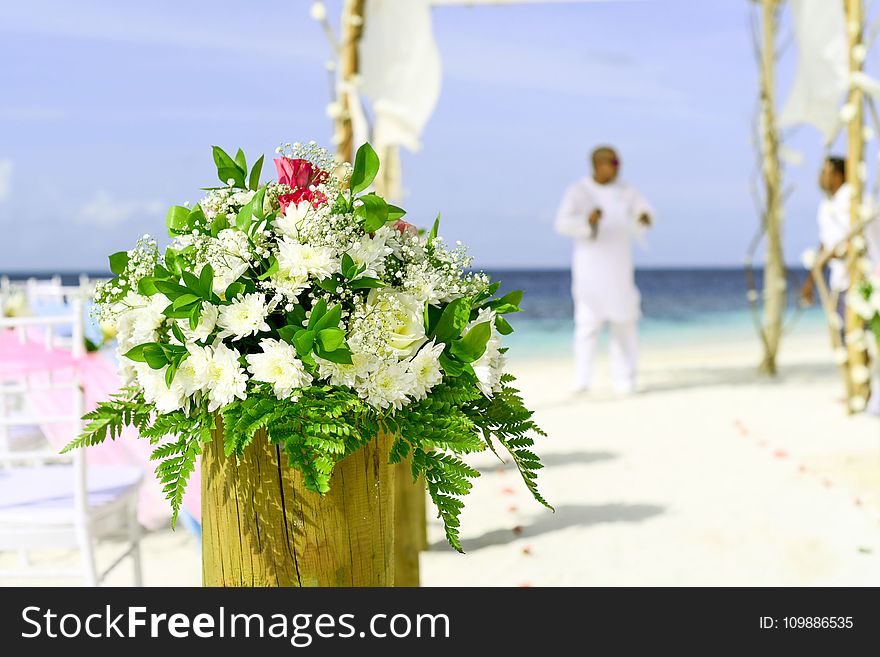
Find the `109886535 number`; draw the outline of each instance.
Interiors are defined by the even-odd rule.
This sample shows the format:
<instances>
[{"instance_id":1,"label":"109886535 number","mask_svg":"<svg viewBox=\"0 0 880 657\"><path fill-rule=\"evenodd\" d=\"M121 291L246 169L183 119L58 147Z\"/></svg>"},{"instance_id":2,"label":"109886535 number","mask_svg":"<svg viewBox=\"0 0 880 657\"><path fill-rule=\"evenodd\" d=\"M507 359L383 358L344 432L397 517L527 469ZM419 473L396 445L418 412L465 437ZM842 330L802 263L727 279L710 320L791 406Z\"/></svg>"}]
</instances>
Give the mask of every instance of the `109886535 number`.
<instances>
[{"instance_id":1,"label":"109886535 number","mask_svg":"<svg viewBox=\"0 0 880 657\"><path fill-rule=\"evenodd\" d=\"M789 616L782 619L785 629L849 629L853 627L853 617L849 616L845 617L815 617Z\"/></svg>"}]
</instances>

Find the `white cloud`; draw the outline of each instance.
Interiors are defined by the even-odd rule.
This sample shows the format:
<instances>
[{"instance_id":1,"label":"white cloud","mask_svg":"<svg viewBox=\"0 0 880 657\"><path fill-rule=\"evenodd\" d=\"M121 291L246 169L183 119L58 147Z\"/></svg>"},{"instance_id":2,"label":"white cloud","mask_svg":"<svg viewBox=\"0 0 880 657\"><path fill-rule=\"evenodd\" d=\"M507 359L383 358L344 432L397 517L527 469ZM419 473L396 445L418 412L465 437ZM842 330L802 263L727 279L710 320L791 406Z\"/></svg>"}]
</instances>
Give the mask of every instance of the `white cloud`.
<instances>
[{"instance_id":1,"label":"white cloud","mask_svg":"<svg viewBox=\"0 0 880 657\"><path fill-rule=\"evenodd\" d=\"M78 218L81 223L103 228L115 227L137 218L145 218L154 219L162 215L165 209L165 204L159 200L116 200L108 192L100 190L79 211Z\"/></svg>"},{"instance_id":2,"label":"white cloud","mask_svg":"<svg viewBox=\"0 0 880 657\"><path fill-rule=\"evenodd\" d=\"M0 160L0 203L2 203L9 199L11 195L11 186L13 167L13 162L9 159Z\"/></svg>"}]
</instances>

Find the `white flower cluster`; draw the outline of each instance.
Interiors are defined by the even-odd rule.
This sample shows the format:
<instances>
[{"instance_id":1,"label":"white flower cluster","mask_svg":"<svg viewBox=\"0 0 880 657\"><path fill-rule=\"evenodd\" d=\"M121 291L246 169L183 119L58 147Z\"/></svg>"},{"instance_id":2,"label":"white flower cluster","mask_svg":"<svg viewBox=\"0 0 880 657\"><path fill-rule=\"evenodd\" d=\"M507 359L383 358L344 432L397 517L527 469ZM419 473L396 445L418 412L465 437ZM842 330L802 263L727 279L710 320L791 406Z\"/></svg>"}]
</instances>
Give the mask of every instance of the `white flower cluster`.
<instances>
[{"instance_id":1,"label":"white flower cluster","mask_svg":"<svg viewBox=\"0 0 880 657\"><path fill-rule=\"evenodd\" d=\"M129 255L128 269L99 300L99 319L116 325L122 374L128 383L136 383L160 413L205 406L210 413L257 391L271 391L279 399L296 399L300 388L326 384L348 387L374 408L391 412L426 397L445 378L440 358L448 345L425 334L429 315L436 317L451 301L480 294L490 285L486 274L469 272L471 261L461 244L449 250L440 237L427 238L406 222L392 220L368 232L356 200L353 204L339 183L352 173L349 165L339 167L327 153L312 143L283 145L277 152L291 159L276 162L289 184L270 183L258 192L228 186L209 191L192 214L197 218L171 242L175 262L185 274L167 279L148 297L149 285L138 292L136 282L152 274L160 262L155 242L145 237ZM488 322L492 333L481 356L471 364L481 391L489 397L499 389L504 362L494 311L483 309L463 330ZM318 304L327 309L338 307L330 330L308 331L305 327ZM262 215L251 223L235 220L258 193L263 195ZM212 276L209 294L195 283L209 264ZM148 359L134 347L156 344ZM306 178L302 188L289 186ZM309 335L294 340L295 331Z\"/></svg>"},{"instance_id":2,"label":"white flower cluster","mask_svg":"<svg viewBox=\"0 0 880 657\"><path fill-rule=\"evenodd\" d=\"M847 303L854 312L868 322L875 321L880 322L880 268L871 271L868 259L859 262L865 275L865 279L861 287L851 289L847 296Z\"/></svg>"}]
</instances>

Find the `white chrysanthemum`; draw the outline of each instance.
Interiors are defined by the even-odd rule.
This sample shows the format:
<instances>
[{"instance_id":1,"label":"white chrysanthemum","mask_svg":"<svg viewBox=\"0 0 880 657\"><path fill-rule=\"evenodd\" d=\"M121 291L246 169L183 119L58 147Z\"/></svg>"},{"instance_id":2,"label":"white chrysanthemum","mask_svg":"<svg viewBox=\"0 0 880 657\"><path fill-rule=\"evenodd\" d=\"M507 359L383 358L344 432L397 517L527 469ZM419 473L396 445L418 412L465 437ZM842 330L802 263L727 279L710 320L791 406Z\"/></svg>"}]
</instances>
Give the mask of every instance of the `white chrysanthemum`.
<instances>
[{"instance_id":1,"label":"white chrysanthemum","mask_svg":"<svg viewBox=\"0 0 880 657\"><path fill-rule=\"evenodd\" d=\"M198 381L198 388L206 392L209 400L208 411L213 412L229 404L236 398L246 399L246 392L247 376L239 361L240 353L220 343L215 347L205 347L206 352L210 354L210 358L205 365Z\"/></svg>"},{"instance_id":2,"label":"white chrysanthemum","mask_svg":"<svg viewBox=\"0 0 880 657\"><path fill-rule=\"evenodd\" d=\"M280 271L270 277L271 289L286 300L291 302L296 301L301 292L310 286L308 276L304 275L292 276L288 271Z\"/></svg>"},{"instance_id":3,"label":"white chrysanthemum","mask_svg":"<svg viewBox=\"0 0 880 657\"><path fill-rule=\"evenodd\" d=\"M169 300L162 294L156 294L149 298L130 292L117 307L117 338L121 349L123 353L135 346L149 342L155 342L158 338L158 331L166 319L162 312L169 304Z\"/></svg>"},{"instance_id":4,"label":"white chrysanthemum","mask_svg":"<svg viewBox=\"0 0 880 657\"><path fill-rule=\"evenodd\" d=\"M358 386L360 381L367 378L381 366L381 360L372 354L360 352L353 352L351 364L344 364L336 363L317 357L315 359L318 365L318 375L322 380L326 380L332 385L354 388Z\"/></svg>"},{"instance_id":5,"label":"white chrysanthemum","mask_svg":"<svg viewBox=\"0 0 880 657\"><path fill-rule=\"evenodd\" d=\"M230 285L241 277L248 269L248 263L236 258L230 258L219 261L215 261L212 265L214 272L214 276L212 284L212 291L219 296L223 296L226 290Z\"/></svg>"},{"instance_id":6,"label":"white chrysanthemum","mask_svg":"<svg viewBox=\"0 0 880 657\"><path fill-rule=\"evenodd\" d=\"M258 332L271 330L266 320L270 310L264 295L259 293L251 293L241 295L232 301L229 305L225 305L220 308L217 323L223 330L220 335L225 338L231 336L233 340L238 340L244 337L257 334Z\"/></svg>"},{"instance_id":7,"label":"white chrysanthemum","mask_svg":"<svg viewBox=\"0 0 880 657\"><path fill-rule=\"evenodd\" d=\"M328 247L307 245L285 237L279 244L277 258L280 272L288 277L297 278L306 277L310 275L320 279L327 278L337 271L339 265L337 259L333 257L333 250Z\"/></svg>"},{"instance_id":8,"label":"white chrysanthemum","mask_svg":"<svg viewBox=\"0 0 880 657\"><path fill-rule=\"evenodd\" d=\"M854 395L850 400L849 404L850 410L857 413L864 411L867 405L867 401L865 397L860 395Z\"/></svg>"},{"instance_id":9,"label":"white chrysanthemum","mask_svg":"<svg viewBox=\"0 0 880 657\"><path fill-rule=\"evenodd\" d=\"M415 375L408 370L408 363L400 362L384 365L360 383L357 389L359 395L375 408L382 409L393 408L397 410L401 409L407 402L407 393L414 388Z\"/></svg>"},{"instance_id":10,"label":"white chrysanthemum","mask_svg":"<svg viewBox=\"0 0 880 657\"><path fill-rule=\"evenodd\" d=\"M472 364L474 370L478 380L478 386L485 396L490 397L501 388L500 381L505 363L504 355L500 353L501 343L501 338L495 326L495 312L487 309L481 309L477 318L465 327L464 334L473 327L484 322L490 322L491 334L484 352L480 358Z\"/></svg>"},{"instance_id":11,"label":"white chrysanthemum","mask_svg":"<svg viewBox=\"0 0 880 657\"><path fill-rule=\"evenodd\" d=\"M415 400L424 399L429 391L443 380L443 374L439 359L445 347L443 343L436 344L432 341L424 346L409 363L409 370L414 376L413 387L408 394Z\"/></svg>"},{"instance_id":12,"label":"white chrysanthemum","mask_svg":"<svg viewBox=\"0 0 880 657\"><path fill-rule=\"evenodd\" d=\"M299 240L300 236L300 229L308 213L312 208L311 204L305 200L297 204L291 203L286 207L284 214L280 216L273 221L273 227L277 233L294 241Z\"/></svg>"},{"instance_id":13,"label":"white chrysanthemum","mask_svg":"<svg viewBox=\"0 0 880 657\"><path fill-rule=\"evenodd\" d=\"M189 342L200 341L205 341L215 329L219 314L219 310L217 306L207 303L203 303L199 322L195 330L190 328L189 319L178 319L177 322L179 327L182 331Z\"/></svg>"},{"instance_id":14,"label":"white chrysanthemum","mask_svg":"<svg viewBox=\"0 0 880 657\"><path fill-rule=\"evenodd\" d=\"M296 349L287 343L273 339L264 339L259 342L262 353L246 355L253 381L254 380L272 384L277 399L285 399L290 397L293 391L309 385L312 380L311 375L305 371L302 361L298 358Z\"/></svg>"},{"instance_id":15,"label":"white chrysanthemum","mask_svg":"<svg viewBox=\"0 0 880 657\"><path fill-rule=\"evenodd\" d=\"M149 403L154 404L158 413L165 414L178 410L184 407L187 397L179 386L168 386L165 381L167 366L157 370L152 369L146 363L138 363L135 367L138 382L143 391L144 399Z\"/></svg>"},{"instance_id":16,"label":"white chrysanthemum","mask_svg":"<svg viewBox=\"0 0 880 657\"><path fill-rule=\"evenodd\" d=\"M211 350L206 347L201 347L195 344L187 344L188 356L182 362L175 374L173 382L187 397L191 397L197 392L205 392L204 386L208 383L208 370L212 356Z\"/></svg>"},{"instance_id":17,"label":"white chrysanthemum","mask_svg":"<svg viewBox=\"0 0 880 657\"><path fill-rule=\"evenodd\" d=\"M380 278L384 272L384 259L392 253L392 249L387 243L388 233L384 231L379 231L372 236L364 234L347 252L357 265L364 268L362 276Z\"/></svg>"}]
</instances>

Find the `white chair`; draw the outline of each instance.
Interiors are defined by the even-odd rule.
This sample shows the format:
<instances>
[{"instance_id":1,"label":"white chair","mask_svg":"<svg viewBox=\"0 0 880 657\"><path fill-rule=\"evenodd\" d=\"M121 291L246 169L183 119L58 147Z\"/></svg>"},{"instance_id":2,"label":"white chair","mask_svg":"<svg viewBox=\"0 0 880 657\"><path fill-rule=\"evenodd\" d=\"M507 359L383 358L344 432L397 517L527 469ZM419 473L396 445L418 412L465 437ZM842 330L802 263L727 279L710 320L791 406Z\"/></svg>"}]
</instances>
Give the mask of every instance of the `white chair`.
<instances>
[{"instance_id":1,"label":"white chair","mask_svg":"<svg viewBox=\"0 0 880 657\"><path fill-rule=\"evenodd\" d=\"M48 394L53 391L70 390L69 408L53 414L12 412L0 417L0 550L18 551L22 556L22 567L16 570L0 570L0 577L83 577L87 585L96 586L128 556L133 560L135 586L142 584L140 554L140 527L137 521L138 493L143 474L140 468L125 466L86 466L86 453L79 449L71 455L59 455L52 450L21 450L10 444L8 428L18 426L46 426L59 423L70 426L70 438L78 436L83 427L84 395L78 376L74 374L64 381L56 381L44 373L41 381L35 383L30 376L19 376L12 380L6 375L0 389L0 397L26 399L31 395ZM36 329L43 329L47 348L54 348L54 330L63 324L59 317L0 318L0 330L15 329L23 341L33 339ZM81 555L81 567L69 569L32 569L27 556L29 551L64 547L77 548ZM96 540L116 537L125 539L125 548L106 568L99 570L95 561L94 544ZM82 300L73 298L71 315L64 316L73 338L71 342L74 359L83 356Z\"/></svg>"}]
</instances>

